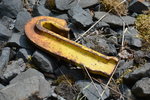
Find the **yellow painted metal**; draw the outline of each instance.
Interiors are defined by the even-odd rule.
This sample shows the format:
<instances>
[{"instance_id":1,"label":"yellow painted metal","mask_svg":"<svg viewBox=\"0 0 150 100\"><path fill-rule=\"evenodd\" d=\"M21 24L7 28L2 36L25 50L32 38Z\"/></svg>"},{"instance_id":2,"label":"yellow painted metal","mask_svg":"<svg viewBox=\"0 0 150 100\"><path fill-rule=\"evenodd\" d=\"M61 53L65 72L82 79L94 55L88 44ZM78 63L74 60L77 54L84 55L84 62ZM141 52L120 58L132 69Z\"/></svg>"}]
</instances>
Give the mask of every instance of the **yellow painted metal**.
<instances>
[{"instance_id":1,"label":"yellow painted metal","mask_svg":"<svg viewBox=\"0 0 150 100\"><path fill-rule=\"evenodd\" d=\"M70 31L69 30L67 27L67 24L65 20L60 19L51 17L41 16L40 17L36 17L32 19L26 24L25 28L25 32L28 38L35 44L39 47L48 52L56 55L66 59L82 67L85 66L89 71L93 73L102 75L107 76L111 75L118 61L119 60L115 57L110 57L102 54L98 52L84 46L68 39L69 38L66 38L66 34ZM61 36L62 35L64 35L65 37ZM61 35L59 35L60 33Z\"/></svg>"}]
</instances>

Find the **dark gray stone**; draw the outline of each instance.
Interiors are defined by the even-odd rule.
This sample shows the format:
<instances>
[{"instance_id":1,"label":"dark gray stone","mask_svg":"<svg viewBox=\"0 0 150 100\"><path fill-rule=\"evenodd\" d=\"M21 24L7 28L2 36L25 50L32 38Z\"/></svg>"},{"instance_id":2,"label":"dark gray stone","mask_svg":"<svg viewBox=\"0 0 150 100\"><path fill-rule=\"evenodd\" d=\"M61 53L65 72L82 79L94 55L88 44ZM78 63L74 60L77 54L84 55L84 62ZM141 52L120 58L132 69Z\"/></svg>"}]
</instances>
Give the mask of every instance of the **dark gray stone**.
<instances>
[{"instance_id":1,"label":"dark gray stone","mask_svg":"<svg viewBox=\"0 0 150 100\"><path fill-rule=\"evenodd\" d=\"M18 61L13 61L11 64L6 67L7 68L3 70L3 73L0 78L5 81L8 81L12 79L19 74L25 70L26 66L23 60L24 59L19 58L21 59L16 60Z\"/></svg>"},{"instance_id":2,"label":"dark gray stone","mask_svg":"<svg viewBox=\"0 0 150 100\"><path fill-rule=\"evenodd\" d=\"M94 82L95 86L90 82L91 81L86 80L79 80L81 81L77 81L76 83L81 89L81 91L85 97L87 97L88 100L101 100L100 97L101 99L100 95L102 93L103 89L103 87L99 84L95 83ZM104 99L108 98L110 95L110 90L108 89L107 88L103 96L101 97ZM96 85L96 88L97 86L98 92L95 87Z\"/></svg>"},{"instance_id":3,"label":"dark gray stone","mask_svg":"<svg viewBox=\"0 0 150 100\"><path fill-rule=\"evenodd\" d=\"M57 70L58 65L55 63L57 62L56 58L55 58L51 56L46 54L46 53L39 51L35 51L32 56L33 63L39 68L43 71L53 73L56 68Z\"/></svg>"},{"instance_id":4,"label":"dark gray stone","mask_svg":"<svg viewBox=\"0 0 150 100\"><path fill-rule=\"evenodd\" d=\"M11 18L16 18L17 14L23 9L23 4L21 0L2 0L0 4L0 16L7 16Z\"/></svg>"},{"instance_id":5,"label":"dark gray stone","mask_svg":"<svg viewBox=\"0 0 150 100\"><path fill-rule=\"evenodd\" d=\"M4 88L5 86L1 84L0 85L0 90Z\"/></svg>"},{"instance_id":6,"label":"dark gray stone","mask_svg":"<svg viewBox=\"0 0 150 100\"><path fill-rule=\"evenodd\" d=\"M43 5L35 5L33 9L33 16L49 16L51 14L50 10L46 9Z\"/></svg>"},{"instance_id":7,"label":"dark gray stone","mask_svg":"<svg viewBox=\"0 0 150 100\"><path fill-rule=\"evenodd\" d=\"M143 51L139 50L137 51L135 51L134 54L135 58L141 58L145 57L145 55Z\"/></svg>"},{"instance_id":8,"label":"dark gray stone","mask_svg":"<svg viewBox=\"0 0 150 100\"><path fill-rule=\"evenodd\" d=\"M47 0L40 0L39 3L41 5L45 5L45 4Z\"/></svg>"},{"instance_id":9,"label":"dark gray stone","mask_svg":"<svg viewBox=\"0 0 150 100\"><path fill-rule=\"evenodd\" d=\"M138 48L142 47L142 43L141 39L137 38L132 38L131 42L131 46L138 47Z\"/></svg>"},{"instance_id":10,"label":"dark gray stone","mask_svg":"<svg viewBox=\"0 0 150 100\"><path fill-rule=\"evenodd\" d=\"M106 27L110 27L110 25L105 22L100 22L95 26L96 28L97 29Z\"/></svg>"},{"instance_id":11,"label":"dark gray stone","mask_svg":"<svg viewBox=\"0 0 150 100\"><path fill-rule=\"evenodd\" d=\"M138 48L142 47L142 43L141 39L137 37L139 33L138 30L137 31L134 27L130 27L126 30L128 31L124 33L124 36L125 40L124 41L130 46ZM117 33L120 33L121 37L123 33L123 31L121 31ZM121 39L120 37L120 41L121 43Z\"/></svg>"},{"instance_id":12,"label":"dark gray stone","mask_svg":"<svg viewBox=\"0 0 150 100\"><path fill-rule=\"evenodd\" d=\"M30 4L35 5L37 1L38 0L28 0ZM40 1L41 1L42 0L40 0Z\"/></svg>"},{"instance_id":13,"label":"dark gray stone","mask_svg":"<svg viewBox=\"0 0 150 100\"><path fill-rule=\"evenodd\" d=\"M143 78L135 83L136 84L132 87L132 91L135 96L145 98L150 98L150 78L146 77L144 78Z\"/></svg>"},{"instance_id":14,"label":"dark gray stone","mask_svg":"<svg viewBox=\"0 0 150 100\"><path fill-rule=\"evenodd\" d=\"M20 33L13 33L12 37L11 37L7 43L7 46L20 48L20 47L28 49L34 50L34 47L31 43L27 38L25 35L21 35Z\"/></svg>"},{"instance_id":15,"label":"dark gray stone","mask_svg":"<svg viewBox=\"0 0 150 100\"><path fill-rule=\"evenodd\" d=\"M12 34L6 27L5 25L4 27L4 25L0 23L0 41L6 41L10 38Z\"/></svg>"},{"instance_id":16,"label":"dark gray stone","mask_svg":"<svg viewBox=\"0 0 150 100\"><path fill-rule=\"evenodd\" d=\"M15 27L18 31L23 32L24 32L24 27L25 25L28 21L29 20L31 19L31 16L29 12L25 11L22 11L18 13L17 18L15 23Z\"/></svg>"},{"instance_id":17,"label":"dark gray stone","mask_svg":"<svg viewBox=\"0 0 150 100\"><path fill-rule=\"evenodd\" d=\"M110 28L108 27L104 29L104 33L107 34L109 34L113 36L117 36L118 33Z\"/></svg>"},{"instance_id":18,"label":"dark gray stone","mask_svg":"<svg viewBox=\"0 0 150 100\"><path fill-rule=\"evenodd\" d=\"M37 76L38 77L43 77L44 79L44 75L40 72L35 69L31 68L29 68L29 69L24 72L23 72L10 81L10 84L14 84L18 82L22 81L29 78Z\"/></svg>"},{"instance_id":19,"label":"dark gray stone","mask_svg":"<svg viewBox=\"0 0 150 100\"><path fill-rule=\"evenodd\" d=\"M40 76L40 77L35 76L33 77L28 77L27 79L23 79L22 81L17 82L13 84L8 85L8 86L1 90L0 91L0 99L3 100L30 100L30 98L36 96L38 99L43 100L43 99L48 97L50 94L50 85L45 79L45 78Z\"/></svg>"},{"instance_id":20,"label":"dark gray stone","mask_svg":"<svg viewBox=\"0 0 150 100\"><path fill-rule=\"evenodd\" d=\"M144 77L146 77L150 75L150 63L145 63L144 65L139 68L136 69L132 72L124 76L125 83L126 82L131 84L132 83L134 83L138 80Z\"/></svg>"},{"instance_id":21,"label":"dark gray stone","mask_svg":"<svg viewBox=\"0 0 150 100\"><path fill-rule=\"evenodd\" d=\"M7 27L7 29L12 30L14 27L15 20L12 19L6 16L5 17L4 15L0 21L3 25Z\"/></svg>"},{"instance_id":22,"label":"dark gray stone","mask_svg":"<svg viewBox=\"0 0 150 100\"><path fill-rule=\"evenodd\" d=\"M134 61L132 60L130 60L123 63L120 63L119 65L119 69L118 67L115 73L118 77L119 76L123 74L126 70L132 68L133 66Z\"/></svg>"},{"instance_id":23,"label":"dark gray stone","mask_svg":"<svg viewBox=\"0 0 150 100\"><path fill-rule=\"evenodd\" d=\"M89 13L84 10L78 5L77 5L73 7L68 11L68 12L72 19L72 22L77 25L84 27L87 27L93 23L92 16L89 14L91 13Z\"/></svg>"},{"instance_id":24,"label":"dark gray stone","mask_svg":"<svg viewBox=\"0 0 150 100\"><path fill-rule=\"evenodd\" d=\"M58 15L54 16L54 17L67 20L68 22L68 18L69 19L67 14L62 14Z\"/></svg>"},{"instance_id":25,"label":"dark gray stone","mask_svg":"<svg viewBox=\"0 0 150 100\"><path fill-rule=\"evenodd\" d=\"M2 69L5 68L6 64L7 65L10 58L10 48L8 47L6 47L2 49L2 52L0 58L0 75L2 73Z\"/></svg>"},{"instance_id":26,"label":"dark gray stone","mask_svg":"<svg viewBox=\"0 0 150 100\"><path fill-rule=\"evenodd\" d=\"M150 5L148 1L146 3L145 0L141 1L143 0L132 0L132 1L129 5L128 9L130 10L128 11L139 13L144 13L142 12L150 9L150 7L149 9Z\"/></svg>"},{"instance_id":27,"label":"dark gray stone","mask_svg":"<svg viewBox=\"0 0 150 100\"><path fill-rule=\"evenodd\" d=\"M28 4L30 8L34 8L33 7L37 2L37 0L27 0L29 4ZM39 0L42 1L44 0Z\"/></svg>"},{"instance_id":28,"label":"dark gray stone","mask_svg":"<svg viewBox=\"0 0 150 100\"><path fill-rule=\"evenodd\" d=\"M88 0L84 1L86 0L80 0L78 3L78 0L55 0L55 5L57 9L62 10L67 10L76 5L77 5L77 3L83 8L85 8L96 4L99 3L99 0Z\"/></svg>"},{"instance_id":29,"label":"dark gray stone","mask_svg":"<svg viewBox=\"0 0 150 100\"><path fill-rule=\"evenodd\" d=\"M84 31L84 30L80 28L79 28L75 25L71 23L67 26L71 29L71 30L73 33L76 39L77 37L78 39L79 35L80 35L85 32Z\"/></svg>"},{"instance_id":30,"label":"dark gray stone","mask_svg":"<svg viewBox=\"0 0 150 100\"><path fill-rule=\"evenodd\" d=\"M58 68L55 70L55 74L58 76L65 75L71 76L74 80L80 80L84 79L84 74L82 70L80 69L71 69L67 68L70 66L63 66L62 64L62 66Z\"/></svg>"},{"instance_id":31,"label":"dark gray stone","mask_svg":"<svg viewBox=\"0 0 150 100\"><path fill-rule=\"evenodd\" d=\"M124 96L125 96L124 99L125 100L137 100L133 94L132 93L131 89L126 86L127 85L122 84L120 87L122 88L120 89ZM119 98L119 100L120 100L120 99Z\"/></svg>"},{"instance_id":32,"label":"dark gray stone","mask_svg":"<svg viewBox=\"0 0 150 100\"><path fill-rule=\"evenodd\" d=\"M150 59L150 53L149 51L146 55L146 58Z\"/></svg>"},{"instance_id":33,"label":"dark gray stone","mask_svg":"<svg viewBox=\"0 0 150 100\"><path fill-rule=\"evenodd\" d=\"M16 55L17 58L22 58L26 63L28 60L30 56L31 58L32 52L32 51L27 49L22 48L20 49L19 50Z\"/></svg>"},{"instance_id":34,"label":"dark gray stone","mask_svg":"<svg viewBox=\"0 0 150 100\"><path fill-rule=\"evenodd\" d=\"M103 38L99 37L101 36L95 35L93 36L89 36L85 38L84 37L85 42L84 46L85 45L90 48L92 48L92 49L102 53L104 54L111 55L116 55L117 53L116 49L114 44L110 43Z\"/></svg>"},{"instance_id":35,"label":"dark gray stone","mask_svg":"<svg viewBox=\"0 0 150 100\"><path fill-rule=\"evenodd\" d=\"M95 12L94 18L95 17L97 19L99 19L103 17L105 14L106 16L100 21L105 22L111 25L119 26L123 26L123 23L125 23L125 25L134 25L135 19L134 17L127 16L123 16L121 17L111 14L108 13L107 15L107 12Z\"/></svg>"},{"instance_id":36,"label":"dark gray stone","mask_svg":"<svg viewBox=\"0 0 150 100\"><path fill-rule=\"evenodd\" d=\"M98 42L97 46L96 46L92 49L95 49L99 52L101 52L105 54L116 54L117 52L115 46L112 44L108 44L106 40L101 38L101 39L98 40Z\"/></svg>"}]
</instances>

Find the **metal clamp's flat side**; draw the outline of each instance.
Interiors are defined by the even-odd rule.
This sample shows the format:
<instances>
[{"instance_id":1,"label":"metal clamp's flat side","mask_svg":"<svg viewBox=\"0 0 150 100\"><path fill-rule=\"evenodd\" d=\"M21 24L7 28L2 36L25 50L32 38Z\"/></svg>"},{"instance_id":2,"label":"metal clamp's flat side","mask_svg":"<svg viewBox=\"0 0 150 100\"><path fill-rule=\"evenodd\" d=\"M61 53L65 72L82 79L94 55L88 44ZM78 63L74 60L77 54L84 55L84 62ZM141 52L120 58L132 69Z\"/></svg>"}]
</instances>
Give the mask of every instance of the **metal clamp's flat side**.
<instances>
[{"instance_id":1,"label":"metal clamp's flat side","mask_svg":"<svg viewBox=\"0 0 150 100\"><path fill-rule=\"evenodd\" d=\"M56 33L45 28L37 24L42 24L38 22L42 19L50 20L60 24L62 27L66 28L67 23L64 20L51 17L41 16L40 17L36 17L32 19L26 24L25 28L25 32L28 38L34 43L41 48L47 51L62 57L70 61L74 62L79 65L84 66L88 69L93 73L104 75L111 75L118 61L118 59L114 57L109 57L102 54L86 47L68 39L60 35L56 34ZM66 30L67 32L67 29L63 29Z\"/></svg>"}]
</instances>

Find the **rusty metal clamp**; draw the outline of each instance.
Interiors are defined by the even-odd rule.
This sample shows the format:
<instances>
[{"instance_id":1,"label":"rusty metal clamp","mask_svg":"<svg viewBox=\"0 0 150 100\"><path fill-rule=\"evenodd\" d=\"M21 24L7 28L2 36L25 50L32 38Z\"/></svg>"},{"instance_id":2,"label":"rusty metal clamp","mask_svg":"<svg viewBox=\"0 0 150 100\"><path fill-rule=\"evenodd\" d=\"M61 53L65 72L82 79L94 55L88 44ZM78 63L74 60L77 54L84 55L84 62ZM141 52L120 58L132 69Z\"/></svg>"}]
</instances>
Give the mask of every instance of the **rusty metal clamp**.
<instances>
[{"instance_id":1,"label":"rusty metal clamp","mask_svg":"<svg viewBox=\"0 0 150 100\"><path fill-rule=\"evenodd\" d=\"M112 72L113 72L118 61L119 60L115 57L110 57L102 54L98 52L86 47L71 40L67 38L68 36L69 28L67 28L67 24L65 20L52 17L42 16L38 17L36 17L30 20L25 26L25 33L30 40L39 47L48 52L52 54L54 54L62 58L64 58L79 66L83 67L84 66L91 72L97 74L103 75L106 76L110 76Z\"/></svg>"}]
</instances>

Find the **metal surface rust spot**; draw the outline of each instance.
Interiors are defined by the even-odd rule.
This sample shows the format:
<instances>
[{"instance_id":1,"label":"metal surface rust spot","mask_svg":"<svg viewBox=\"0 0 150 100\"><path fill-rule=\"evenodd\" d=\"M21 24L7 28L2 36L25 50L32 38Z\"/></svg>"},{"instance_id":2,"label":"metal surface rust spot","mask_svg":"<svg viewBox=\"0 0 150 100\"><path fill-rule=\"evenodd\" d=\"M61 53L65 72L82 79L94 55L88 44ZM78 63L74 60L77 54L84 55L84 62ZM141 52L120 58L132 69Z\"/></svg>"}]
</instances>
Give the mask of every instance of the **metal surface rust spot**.
<instances>
[{"instance_id":1,"label":"metal surface rust spot","mask_svg":"<svg viewBox=\"0 0 150 100\"><path fill-rule=\"evenodd\" d=\"M106 76L110 76L114 70L118 60L116 57L110 57L102 54L86 47L73 41L68 39L69 28L67 28L67 24L65 20L52 17L42 16L38 17L36 17L30 20L25 26L25 33L30 40L39 47L46 51L47 52L52 53L56 55L66 59L82 67L85 66L91 73L98 74Z\"/></svg>"}]
</instances>

